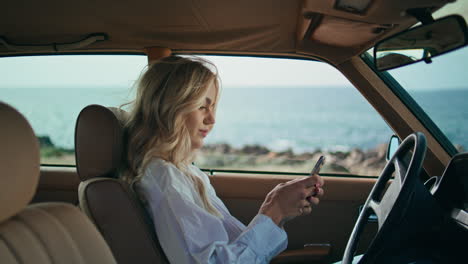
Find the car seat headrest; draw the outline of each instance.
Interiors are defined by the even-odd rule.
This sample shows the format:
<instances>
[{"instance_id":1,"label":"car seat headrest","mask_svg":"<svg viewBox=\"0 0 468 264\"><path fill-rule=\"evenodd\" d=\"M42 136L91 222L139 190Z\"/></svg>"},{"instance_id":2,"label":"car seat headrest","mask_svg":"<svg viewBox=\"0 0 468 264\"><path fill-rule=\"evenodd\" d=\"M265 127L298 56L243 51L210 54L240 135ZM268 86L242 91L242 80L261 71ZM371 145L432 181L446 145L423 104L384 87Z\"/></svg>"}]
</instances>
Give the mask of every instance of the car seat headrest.
<instances>
[{"instance_id":1,"label":"car seat headrest","mask_svg":"<svg viewBox=\"0 0 468 264\"><path fill-rule=\"evenodd\" d=\"M123 127L127 114L125 111L117 108L109 108L99 105L89 105L82 110L79 115L77 120L75 132L75 153L77 169L80 179L84 181L91 178L100 177L117 177L117 171L123 159Z\"/></svg>"},{"instance_id":2,"label":"car seat headrest","mask_svg":"<svg viewBox=\"0 0 468 264\"><path fill-rule=\"evenodd\" d=\"M34 133L32 128L24 116L12 107L0 101L0 122L2 125L0 131L0 222L5 220L16 214L26 207L31 200L36 190L39 178L40 170L40 156L38 140Z\"/></svg>"}]
</instances>

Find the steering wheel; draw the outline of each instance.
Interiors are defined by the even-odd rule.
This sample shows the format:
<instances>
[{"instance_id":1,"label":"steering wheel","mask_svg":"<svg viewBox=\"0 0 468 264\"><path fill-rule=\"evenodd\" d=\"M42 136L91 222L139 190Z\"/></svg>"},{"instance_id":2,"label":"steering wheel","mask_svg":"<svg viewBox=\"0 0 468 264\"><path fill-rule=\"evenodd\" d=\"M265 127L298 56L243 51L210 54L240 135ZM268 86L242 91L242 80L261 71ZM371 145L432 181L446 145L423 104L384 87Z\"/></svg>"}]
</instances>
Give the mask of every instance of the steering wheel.
<instances>
[{"instance_id":1,"label":"steering wheel","mask_svg":"<svg viewBox=\"0 0 468 264\"><path fill-rule=\"evenodd\" d=\"M419 177L427 147L425 135L420 132L416 132L408 136L401 144L385 166L369 195L362 209L348 241L344 254L342 264L351 264L361 234L365 226L372 211L377 215L378 227L378 231L373 240L366 253L360 261L360 263L366 262L365 259L372 259L381 250L382 244L389 241L389 237L395 235L394 229L411 209L408 209L414 194L414 189L422 185ZM387 188L387 183L393 174L395 176L392 182Z\"/></svg>"}]
</instances>

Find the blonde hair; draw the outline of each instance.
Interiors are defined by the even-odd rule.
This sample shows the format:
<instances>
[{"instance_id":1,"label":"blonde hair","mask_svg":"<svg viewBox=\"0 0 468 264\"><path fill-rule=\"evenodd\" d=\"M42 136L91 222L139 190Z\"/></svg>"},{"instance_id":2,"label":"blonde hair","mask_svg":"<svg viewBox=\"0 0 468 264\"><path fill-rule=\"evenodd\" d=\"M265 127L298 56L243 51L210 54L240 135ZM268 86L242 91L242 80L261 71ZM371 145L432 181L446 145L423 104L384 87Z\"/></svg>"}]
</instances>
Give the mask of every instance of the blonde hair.
<instances>
[{"instance_id":1,"label":"blonde hair","mask_svg":"<svg viewBox=\"0 0 468 264\"><path fill-rule=\"evenodd\" d=\"M149 162L156 157L172 163L186 175L196 188L206 210L213 215L221 217L219 212L208 199L206 187L201 179L188 171L188 166L194 160L189 132L185 124L187 114L198 109L205 99L204 97L210 84L214 82L219 97L219 82L215 66L211 63L200 58L188 58L176 56L170 56L157 61L149 65L146 71L141 77L137 84L136 99L131 103L132 107L129 118L126 124L126 164L123 175L125 180L132 183L141 177Z\"/></svg>"}]
</instances>

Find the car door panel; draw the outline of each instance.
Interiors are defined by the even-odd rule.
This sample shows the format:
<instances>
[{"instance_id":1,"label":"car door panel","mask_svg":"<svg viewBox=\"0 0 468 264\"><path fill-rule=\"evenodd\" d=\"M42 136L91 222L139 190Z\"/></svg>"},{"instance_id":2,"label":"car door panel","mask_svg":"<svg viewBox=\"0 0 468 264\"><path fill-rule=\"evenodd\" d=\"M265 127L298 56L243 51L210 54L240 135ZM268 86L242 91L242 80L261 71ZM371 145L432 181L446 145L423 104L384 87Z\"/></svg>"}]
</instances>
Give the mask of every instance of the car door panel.
<instances>
[{"instance_id":1,"label":"car door panel","mask_svg":"<svg viewBox=\"0 0 468 264\"><path fill-rule=\"evenodd\" d=\"M303 250L306 255L307 246L312 247L317 255L316 263L335 261L340 259L359 212L359 208L365 201L375 181L374 178L340 177L329 177L324 177L325 183L324 189L325 193L318 206L313 208L311 215L298 217L285 224L285 229L288 234L288 253L292 250ZM267 193L278 184L289 180L296 176L261 175L241 174L225 174L211 175L211 181L218 194L233 215L246 225L257 213ZM357 252L362 252L370 242L377 228L376 223L370 223L362 235L360 247ZM308 262L311 258L304 257L304 262ZM278 263L289 263L287 262L274 262ZM297 263L297 257L294 262Z\"/></svg>"},{"instance_id":2,"label":"car door panel","mask_svg":"<svg viewBox=\"0 0 468 264\"><path fill-rule=\"evenodd\" d=\"M365 178L337 176L324 176L325 184L324 188L325 193L318 206L313 208L311 215L298 217L285 224L285 229L288 234L288 250L271 263L299 263L303 261L309 263L320 263L334 261L340 259L348 238L358 215L360 205L364 204L367 195L375 182L375 178ZM218 195L223 201L234 216L247 225L257 213L266 195L278 184L299 176L259 174L229 173L216 173L209 178ZM37 192L32 202L58 201L78 204L78 186L80 181L75 167L56 167L42 166L41 175ZM369 224L362 236L360 248L357 252L362 252L373 237L376 229L376 224Z\"/></svg>"}]
</instances>

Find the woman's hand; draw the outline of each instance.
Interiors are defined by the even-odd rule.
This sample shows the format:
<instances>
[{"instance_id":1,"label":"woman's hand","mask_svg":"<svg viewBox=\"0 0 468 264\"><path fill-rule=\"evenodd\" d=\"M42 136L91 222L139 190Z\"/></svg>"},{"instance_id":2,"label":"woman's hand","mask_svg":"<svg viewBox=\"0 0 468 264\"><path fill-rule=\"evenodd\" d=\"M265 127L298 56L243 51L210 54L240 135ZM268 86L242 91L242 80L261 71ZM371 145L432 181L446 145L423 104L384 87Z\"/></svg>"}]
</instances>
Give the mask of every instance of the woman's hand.
<instances>
[{"instance_id":1,"label":"woman's hand","mask_svg":"<svg viewBox=\"0 0 468 264\"><path fill-rule=\"evenodd\" d=\"M304 215L311 213L313 204L316 205L319 203L319 199L323 194L324 192L322 188L324 181L319 175L315 174L315 175L303 178L299 178L277 185L273 190L269 192L259 211L259 213L269 216L278 226L282 227L285 222L290 220L297 216Z\"/></svg>"}]
</instances>

